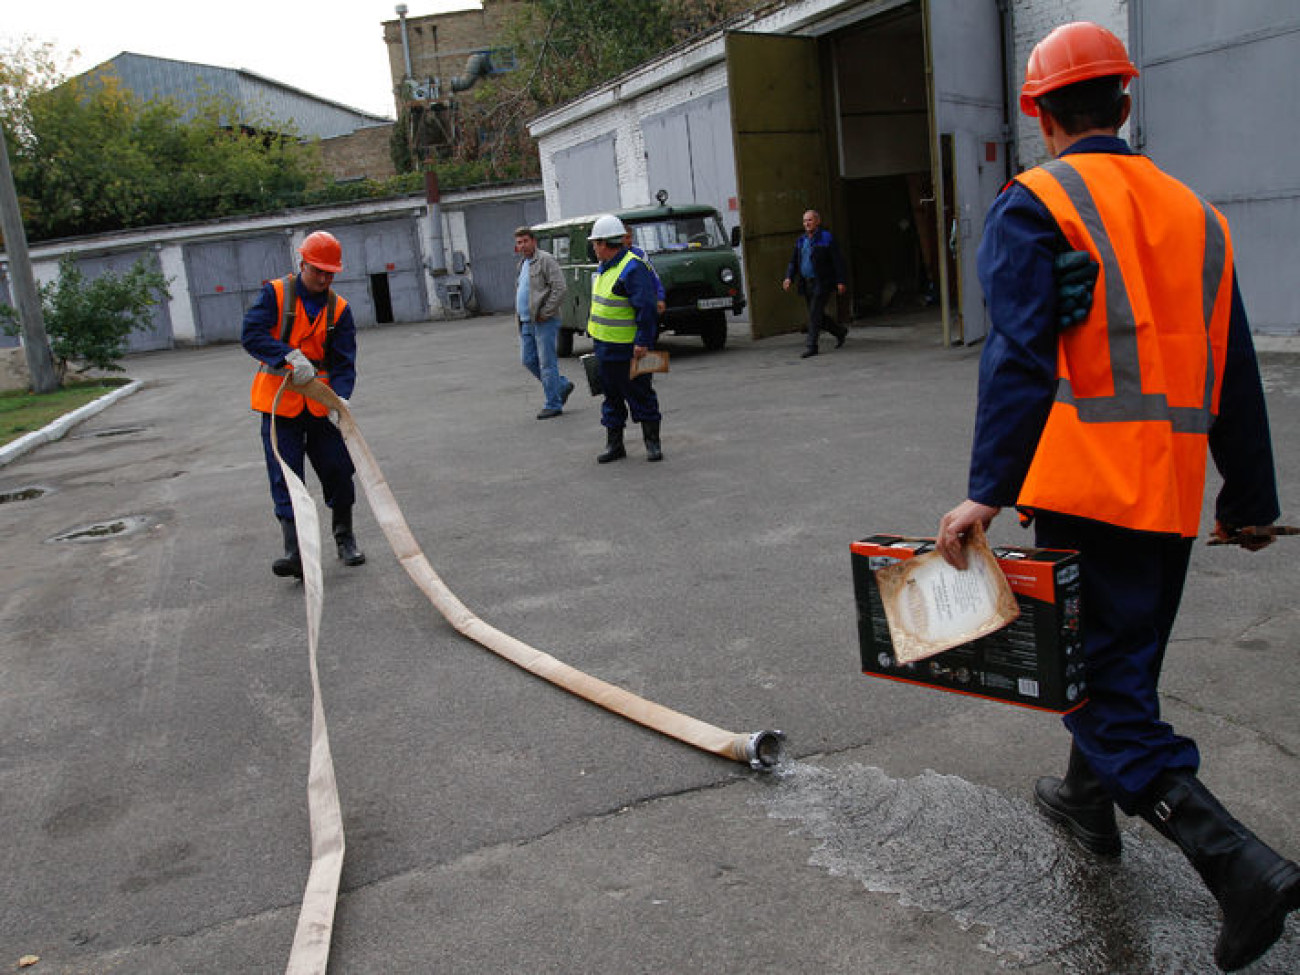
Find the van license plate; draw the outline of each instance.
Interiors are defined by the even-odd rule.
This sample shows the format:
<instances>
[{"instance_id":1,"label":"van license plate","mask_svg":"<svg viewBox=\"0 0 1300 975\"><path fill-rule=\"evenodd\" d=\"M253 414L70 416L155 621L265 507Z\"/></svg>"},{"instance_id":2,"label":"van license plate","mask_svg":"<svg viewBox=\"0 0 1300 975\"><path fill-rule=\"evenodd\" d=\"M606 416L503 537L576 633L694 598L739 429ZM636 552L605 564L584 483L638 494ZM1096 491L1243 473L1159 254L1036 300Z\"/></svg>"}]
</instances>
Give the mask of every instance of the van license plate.
<instances>
[{"instance_id":1,"label":"van license plate","mask_svg":"<svg viewBox=\"0 0 1300 975\"><path fill-rule=\"evenodd\" d=\"M732 305L733 299L726 297L699 299L697 302L697 309L705 309L726 308Z\"/></svg>"}]
</instances>

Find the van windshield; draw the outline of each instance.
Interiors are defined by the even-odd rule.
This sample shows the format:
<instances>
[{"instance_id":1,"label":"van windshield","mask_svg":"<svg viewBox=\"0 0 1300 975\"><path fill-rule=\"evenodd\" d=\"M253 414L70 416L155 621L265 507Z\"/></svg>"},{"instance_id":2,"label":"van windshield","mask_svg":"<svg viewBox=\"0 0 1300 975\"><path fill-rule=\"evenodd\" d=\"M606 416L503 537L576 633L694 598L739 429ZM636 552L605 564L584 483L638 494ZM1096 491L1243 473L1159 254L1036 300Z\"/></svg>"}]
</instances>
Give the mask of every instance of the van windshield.
<instances>
[{"instance_id":1,"label":"van windshield","mask_svg":"<svg viewBox=\"0 0 1300 975\"><path fill-rule=\"evenodd\" d=\"M649 222L632 224L633 242L649 254L697 249L715 248L730 246L720 220L716 214L667 217Z\"/></svg>"}]
</instances>

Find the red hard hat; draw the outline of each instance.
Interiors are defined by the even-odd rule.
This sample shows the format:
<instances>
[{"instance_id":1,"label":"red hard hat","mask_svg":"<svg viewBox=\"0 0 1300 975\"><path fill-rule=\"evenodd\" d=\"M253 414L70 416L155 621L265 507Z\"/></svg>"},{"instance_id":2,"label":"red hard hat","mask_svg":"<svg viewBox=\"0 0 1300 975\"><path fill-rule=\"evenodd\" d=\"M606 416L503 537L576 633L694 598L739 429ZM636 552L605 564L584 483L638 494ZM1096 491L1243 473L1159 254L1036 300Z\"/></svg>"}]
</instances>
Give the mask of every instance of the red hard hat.
<instances>
[{"instance_id":1,"label":"red hard hat","mask_svg":"<svg viewBox=\"0 0 1300 975\"><path fill-rule=\"evenodd\" d=\"M1020 107L1025 114L1034 117L1039 115L1036 99L1049 92L1081 81L1108 76L1121 76L1124 88L1139 72L1130 60L1123 44L1112 32L1094 23L1081 21L1058 26L1035 46L1029 58L1020 97Z\"/></svg>"},{"instance_id":2,"label":"red hard hat","mask_svg":"<svg viewBox=\"0 0 1300 975\"><path fill-rule=\"evenodd\" d=\"M306 237L299 251L302 258L305 262L321 270L336 273L342 270L342 247L338 240L328 232L316 231Z\"/></svg>"}]
</instances>

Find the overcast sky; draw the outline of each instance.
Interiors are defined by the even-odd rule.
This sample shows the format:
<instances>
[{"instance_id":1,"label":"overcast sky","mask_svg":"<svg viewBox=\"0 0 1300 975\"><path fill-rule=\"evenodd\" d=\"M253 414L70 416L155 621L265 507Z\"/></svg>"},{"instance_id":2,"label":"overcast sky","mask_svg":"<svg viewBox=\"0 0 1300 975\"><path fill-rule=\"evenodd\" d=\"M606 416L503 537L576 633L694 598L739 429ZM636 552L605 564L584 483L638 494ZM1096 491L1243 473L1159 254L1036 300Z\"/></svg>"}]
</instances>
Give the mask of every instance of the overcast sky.
<instances>
[{"instance_id":1,"label":"overcast sky","mask_svg":"<svg viewBox=\"0 0 1300 975\"><path fill-rule=\"evenodd\" d=\"M73 76L125 52L248 70L346 105L390 118L395 115L387 51L383 39L383 21L397 19L395 0L214 0L198 4L175 0L4 0L0 20L0 48L8 50L22 37L55 44L59 65ZM408 18L481 6L477 0L406 0ZM68 57L76 50L81 54L68 65Z\"/></svg>"}]
</instances>

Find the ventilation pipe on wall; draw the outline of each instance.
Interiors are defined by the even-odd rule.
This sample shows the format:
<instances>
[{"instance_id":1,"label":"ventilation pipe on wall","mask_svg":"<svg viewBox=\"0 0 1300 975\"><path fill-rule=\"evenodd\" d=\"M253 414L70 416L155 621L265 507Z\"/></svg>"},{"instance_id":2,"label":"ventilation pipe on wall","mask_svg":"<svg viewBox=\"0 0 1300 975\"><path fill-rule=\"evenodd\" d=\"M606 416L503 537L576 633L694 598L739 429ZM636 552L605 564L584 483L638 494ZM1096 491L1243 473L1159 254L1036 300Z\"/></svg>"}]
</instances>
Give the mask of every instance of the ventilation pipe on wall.
<instances>
[{"instance_id":1,"label":"ventilation pipe on wall","mask_svg":"<svg viewBox=\"0 0 1300 975\"><path fill-rule=\"evenodd\" d=\"M440 192L436 172L428 170L425 174L426 201L428 205L428 219L429 271L435 275L444 275L447 271L446 258L440 208Z\"/></svg>"},{"instance_id":2,"label":"ventilation pipe on wall","mask_svg":"<svg viewBox=\"0 0 1300 975\"><path fill-rule=\"evenodd\" d=\"M409 80L413 78L413 74L406 20L408 9L407 4L398 4L395 9L400 21L400 28L405 71L404 80Z\"/></svg>"},{"instance_id":3,"label":"ventilation pipe on wall","mask_svg":"<svg viewBox=\"0 0 1300 975\"><path fill-rule=\"evenodd\" d=\"M464 76L453 77L451 84L453 93L470 89L481 78L489 77L495 72L491 60L490 53L486 51L479 51L471 55L466 64Z\"/></svg>"}]
</instances>

